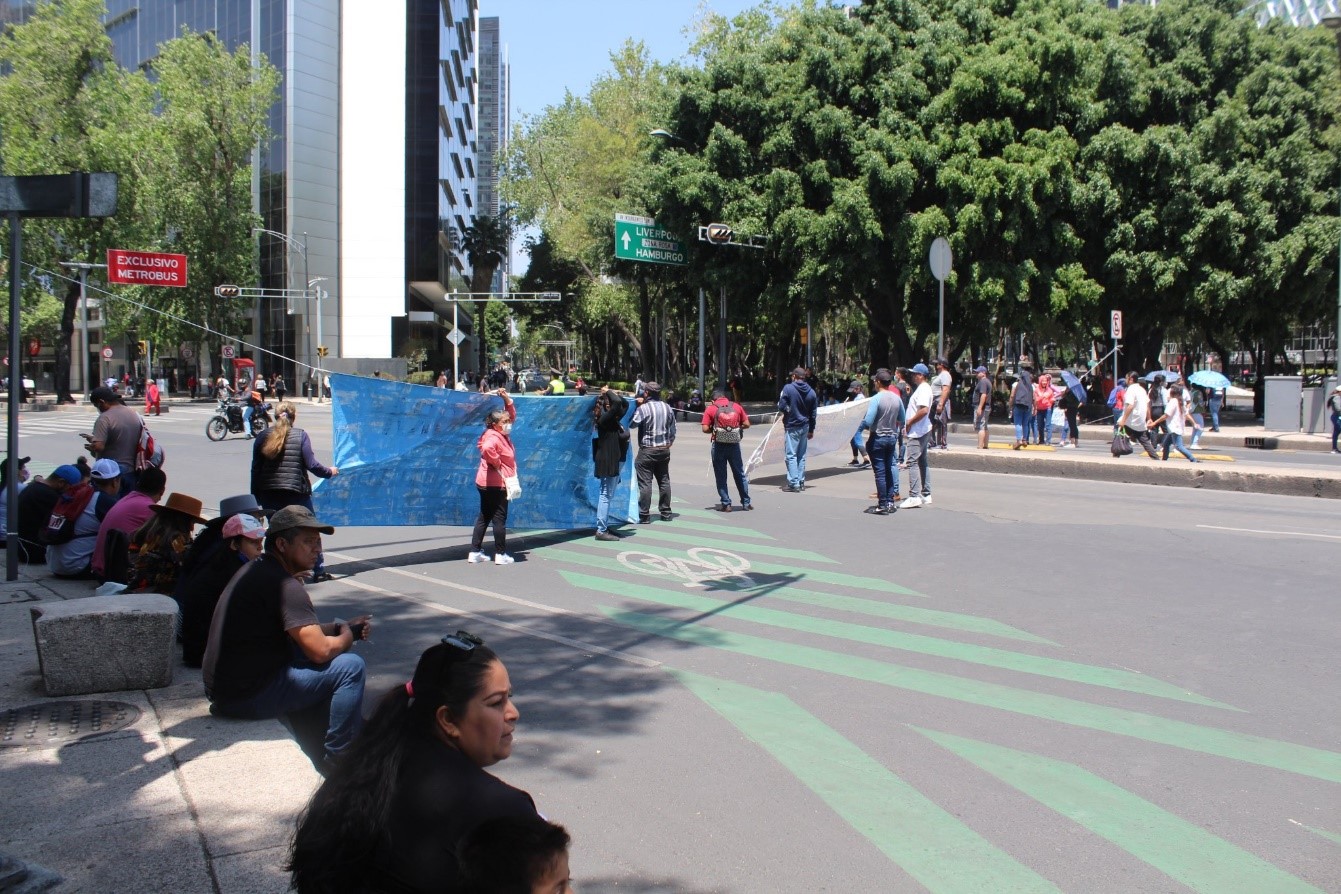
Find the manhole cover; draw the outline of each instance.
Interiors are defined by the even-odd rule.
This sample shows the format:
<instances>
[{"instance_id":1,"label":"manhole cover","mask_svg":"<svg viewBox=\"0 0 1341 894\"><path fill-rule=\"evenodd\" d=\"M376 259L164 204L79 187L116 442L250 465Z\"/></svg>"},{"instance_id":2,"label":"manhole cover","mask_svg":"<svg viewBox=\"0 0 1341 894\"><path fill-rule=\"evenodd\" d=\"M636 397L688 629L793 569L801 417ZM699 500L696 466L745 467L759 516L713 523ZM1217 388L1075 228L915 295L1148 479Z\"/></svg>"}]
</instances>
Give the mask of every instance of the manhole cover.
<instances>
[{"instance_id":1,"label":"manhole cover","mask_svg":"<svg viewBox=\"0 0 1341 894\"><path fill-rule=\"evenodd\" d=\"M105 700L76 700L47 702L0 711L0 747L49 747L116 731L134 724L140 718L141 711L131 704Z\"/></svg>"}]
</instances>

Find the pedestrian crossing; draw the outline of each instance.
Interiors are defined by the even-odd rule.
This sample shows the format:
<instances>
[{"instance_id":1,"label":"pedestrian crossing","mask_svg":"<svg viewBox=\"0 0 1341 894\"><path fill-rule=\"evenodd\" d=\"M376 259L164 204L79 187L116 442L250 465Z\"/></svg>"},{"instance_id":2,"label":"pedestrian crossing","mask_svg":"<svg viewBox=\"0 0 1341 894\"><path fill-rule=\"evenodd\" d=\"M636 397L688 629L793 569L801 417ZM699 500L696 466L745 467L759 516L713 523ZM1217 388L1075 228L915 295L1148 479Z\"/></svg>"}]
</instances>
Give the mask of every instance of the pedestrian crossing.
<instances>
[{"instance_id":1,"label":"pedestrian crossing","mask_svg":"<svg viewBox=\"0 0 1341 894\"><path fill-rule=\"evenodd\" d=\"M21 436L35 436L76 432L91 432L97 416L95 412L80 411L25 412L20 414L18 426ZM203 420L213 413L213 407L205 404L184 406L174 406L168 414L146 417L152 431L161 426L177 427L184 425L203 425ZM8 433L8 420L6 416L4 430Z\"/></svg>"}]
</instances>

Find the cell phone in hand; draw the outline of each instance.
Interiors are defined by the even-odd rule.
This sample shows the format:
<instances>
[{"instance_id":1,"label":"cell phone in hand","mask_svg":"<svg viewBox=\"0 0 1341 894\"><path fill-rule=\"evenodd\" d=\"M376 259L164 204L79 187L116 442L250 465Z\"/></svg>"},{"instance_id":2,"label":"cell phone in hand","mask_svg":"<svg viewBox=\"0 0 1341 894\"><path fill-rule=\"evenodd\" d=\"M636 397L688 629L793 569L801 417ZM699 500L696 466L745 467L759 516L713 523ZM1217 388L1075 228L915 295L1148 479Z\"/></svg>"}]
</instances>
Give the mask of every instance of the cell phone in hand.
<instances>
[{"instance_id":1,"label":"cell phone in hand","mask_svg":"<svg viewBox=\"0 0 1341 894\"><path fill-rule=\"evenodd\" d=\"M367 622L362 621L348 624L354 641L357 642L362 640L368 626Z\"/></svg>"}]
</instances>

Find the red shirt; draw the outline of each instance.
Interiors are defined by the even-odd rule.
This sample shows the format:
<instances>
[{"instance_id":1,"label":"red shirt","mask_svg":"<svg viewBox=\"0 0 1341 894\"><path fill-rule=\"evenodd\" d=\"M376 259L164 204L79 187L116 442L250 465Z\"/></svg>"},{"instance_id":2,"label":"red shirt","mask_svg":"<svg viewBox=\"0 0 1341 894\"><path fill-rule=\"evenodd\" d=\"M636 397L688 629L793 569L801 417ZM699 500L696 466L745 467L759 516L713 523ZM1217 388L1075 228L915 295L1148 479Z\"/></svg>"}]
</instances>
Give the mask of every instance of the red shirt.
<instances>
[{"instance_id":1,"label":"red shirt","mask_svg":"<svg viewBox=\"0 0 1341 894\"><path fill-rule=\"evenodd\" d=\"M702 418L701 425L711 429L714 425L719 410L727 410L734 408L738 421L738 427L744 428L746 415L742 407L738 404L725 398L720 398L707 406Z\"/></svg>"}]
</instances>

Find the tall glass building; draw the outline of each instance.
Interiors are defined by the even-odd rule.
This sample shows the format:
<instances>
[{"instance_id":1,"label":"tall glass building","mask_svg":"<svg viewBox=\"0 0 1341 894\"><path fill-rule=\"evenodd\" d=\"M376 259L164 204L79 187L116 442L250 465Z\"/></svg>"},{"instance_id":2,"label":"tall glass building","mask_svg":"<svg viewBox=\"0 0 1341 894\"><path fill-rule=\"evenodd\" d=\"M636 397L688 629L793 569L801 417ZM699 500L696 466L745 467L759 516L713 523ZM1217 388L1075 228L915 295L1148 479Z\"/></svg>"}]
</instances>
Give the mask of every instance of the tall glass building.
<instances>
[{"instance_id":1,"label":"tall glass building","mask_svg":"<svg viewBox=\"0 0 1341 894\"><path fill-rule=\"evenodd\" d=\"M126 69L151 65L160 44L187 30L215 33L231 50L246 44L281 72L281 95L268 116L273 139L253 164L253 203L264 227L288 238L258 237L260 268L256 286L302 290L304 271L327 296L321 301L262 299L248 330L236 335L264 349L257 361L267 373L284 372L294 393L316 363L318 343L328 346L327 369L353 369L355 359L384 360L402 352L407 339L416 338L442 354L453 311L449 293L468 289L469 270L460 239L477 212L478 1L472 0L108 0L104 24L119 62ZM22 22L34 3L0 0L0 22ZM472 328L463 303L462 331Z\"/></svg>"}]
</instances>

